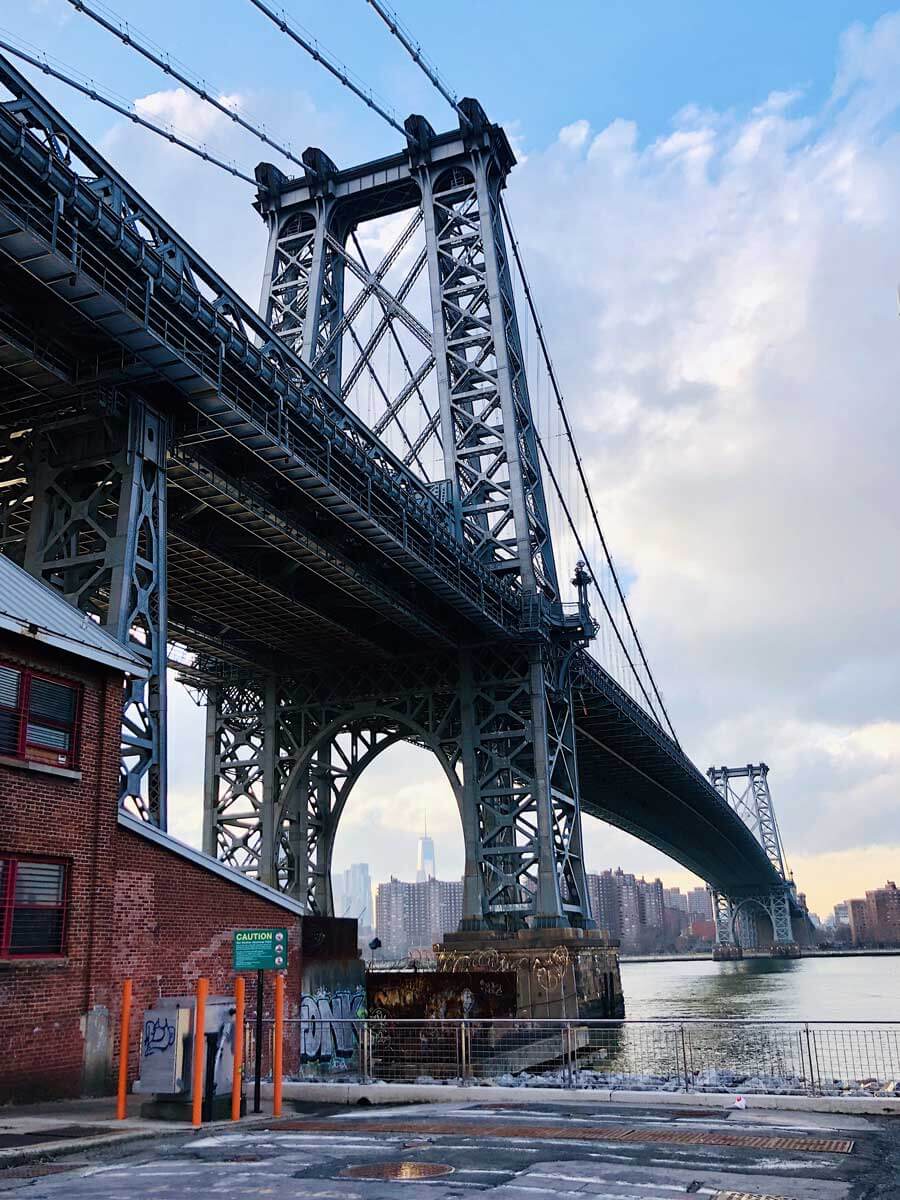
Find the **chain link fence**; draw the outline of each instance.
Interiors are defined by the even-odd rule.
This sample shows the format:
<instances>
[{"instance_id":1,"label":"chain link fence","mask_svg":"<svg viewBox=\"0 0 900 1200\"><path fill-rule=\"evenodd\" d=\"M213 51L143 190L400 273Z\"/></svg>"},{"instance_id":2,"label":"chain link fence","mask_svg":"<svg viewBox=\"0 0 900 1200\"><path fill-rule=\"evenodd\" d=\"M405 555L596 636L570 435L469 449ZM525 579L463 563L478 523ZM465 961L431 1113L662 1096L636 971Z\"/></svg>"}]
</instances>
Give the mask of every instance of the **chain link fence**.
<instances>
[{"instance_id":1,"label":"chain link fence","mask_svg":"<svg viewBox=\"0 0 900 1200\"><path fill-rule=\"evenodd\" d=\"M900 1022L857 1023L725 1020L460 1020L322 1019L285 1021L284 1067L287 1079L356 1082L417 1083L686 1092L733 1092L778 1094L900 1096ZM263 1076L271 1076L272 1022L265 1019L262 1048ZM254 1074L254 1029L252 1019L247 1025L245 1071L249 1080Z\"/></svg>"}]
</instances>

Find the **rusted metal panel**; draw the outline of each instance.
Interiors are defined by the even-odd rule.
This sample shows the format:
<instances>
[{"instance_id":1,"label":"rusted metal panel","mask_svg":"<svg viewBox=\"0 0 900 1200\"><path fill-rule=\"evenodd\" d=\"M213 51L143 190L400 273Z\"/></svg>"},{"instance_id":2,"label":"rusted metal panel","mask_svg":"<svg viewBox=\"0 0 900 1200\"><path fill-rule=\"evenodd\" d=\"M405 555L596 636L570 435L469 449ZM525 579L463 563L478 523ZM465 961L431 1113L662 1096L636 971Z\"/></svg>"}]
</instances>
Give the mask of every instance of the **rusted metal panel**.
<instances>
[{"instance_id":1,"label":"rusted metal panel","mask_svg":"<svg viewBox=\"0 0 900 1200\"><path fill-rule=\"evenodd\" d=\"M303 961L326 959L359 959L359 952L357 942L357 922L355 918L336 918L313 915L303 916L301 923L301 940Z\"/></svg>"},{"instance_id":2,"label":"rusted metal panel","mask_svg":"<svg viewBox=\"0 0 900 1200\"><path fill-rule=\"evenodd\" d=\"M398 972L368 972L366 978L368 1011L371 1016L398 1019L461 1019L514 1018L517 1006L517 977L515 971Z\"/></svg>"}]
</instances>

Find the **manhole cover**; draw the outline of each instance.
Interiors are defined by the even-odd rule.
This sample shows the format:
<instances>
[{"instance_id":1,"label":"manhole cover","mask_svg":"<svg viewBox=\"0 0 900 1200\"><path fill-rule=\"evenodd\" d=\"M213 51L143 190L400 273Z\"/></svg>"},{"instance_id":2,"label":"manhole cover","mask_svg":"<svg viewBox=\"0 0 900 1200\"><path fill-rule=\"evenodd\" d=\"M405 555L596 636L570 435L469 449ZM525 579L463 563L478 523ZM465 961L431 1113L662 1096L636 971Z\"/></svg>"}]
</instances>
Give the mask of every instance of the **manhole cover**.
<instances>
[{"instance_id":1,"label":"manhole cover","mask_svg":"<svg viewBox=\"0 0 900 1200\"><path fill-rule=\"evenodd\" d=\"M454 1168L449 1165L407 1161L367 1164L345 1168L340 1173L342 1177L367 1180L407 1181L429 1179L447 1175L453 1172Z\"/></svg>"}]
</instances>

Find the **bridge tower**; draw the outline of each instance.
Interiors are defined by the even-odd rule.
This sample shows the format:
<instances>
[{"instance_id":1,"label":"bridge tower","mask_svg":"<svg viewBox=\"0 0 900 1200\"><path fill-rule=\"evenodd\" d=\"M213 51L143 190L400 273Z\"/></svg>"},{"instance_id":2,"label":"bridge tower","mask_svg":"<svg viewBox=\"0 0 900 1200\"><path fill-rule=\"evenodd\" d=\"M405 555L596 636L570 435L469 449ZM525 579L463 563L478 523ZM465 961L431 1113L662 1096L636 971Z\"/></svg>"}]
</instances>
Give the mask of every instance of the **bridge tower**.
<instances>
[{"instance_id":1,"label":"bridge tower","mask_svg":"<svg viewBox=\"0 0 900 1200\"><path fill-rule=\"evenodd\" d=\"M761 910L769 916L773 933L773 954L782 957L792 957L800 953L792 923L792 909L797 907L796 888L787 870L784 852L767 778L769 769L765 763L735 768L711 766L707 773L709 780L723 798L753 832L782 881L782 885L764 892L729 895L713 892L716 935L715 957L725 959L742 957L741 933L745 942L755 927L755 914Z\"/></svg>"},{"instance_id":2,"label":"bridge tower","mask_svg":"<svg viewBox=\"0 0 900 1200\"><path fill-rule=\"evenodd\" d=\"M446 505L455 536L506 588L521 614L518 640L492 646L450 637L439 654L413 660L375 656L325 680L235 673L209 689L204 848L261 879L287 888L319 913L331 914L330 868L335 832L346 800L365 767L387 746L404 738L433 750L448 776L459 806L465 841L463 929L511 931L522 928L592 927L582 852L581 814L569 663L595 631L587 606L587 575L579 568L577 612L562 607L500 208L500 193L515 159L506 137L474 100L463 100L460 128L439 136L421 116L407 119L407 149L399 155L342 171L318 148L305 151L306 176L290 180L268 163L257 167L257 206L270 231L260 315L331 391L349 401L361 379L375 392L380 412L369 421L377 435L395 434L400 451ZM358 234L362 225L381 218L399 218L399 236L380 264L370 266ZM377 358L388 344L405 368L403 385L395 388ZM379 305L378 320L360 329L360 312L369 298ZM418 308L410 298L419 276L426 283ZM424 243L418 254L409 249L414 232Z\"/></svg>"}]
</instances>

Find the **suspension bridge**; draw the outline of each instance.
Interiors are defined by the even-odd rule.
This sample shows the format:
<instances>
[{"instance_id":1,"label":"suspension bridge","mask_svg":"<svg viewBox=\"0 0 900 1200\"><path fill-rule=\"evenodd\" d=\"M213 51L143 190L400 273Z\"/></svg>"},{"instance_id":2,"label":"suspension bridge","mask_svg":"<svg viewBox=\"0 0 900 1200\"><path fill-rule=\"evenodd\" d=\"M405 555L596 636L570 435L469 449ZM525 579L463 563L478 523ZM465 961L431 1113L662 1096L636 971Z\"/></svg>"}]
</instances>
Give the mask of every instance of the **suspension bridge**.
<instances>
[{"instance_id":1,"label":"suspension bridge","mask_svg":"<svg viewBox=\"0 0 900 1200\"><path fill-rule=\"evenodd\" d=\"M582 844L582 814L599 818L646 841L707 881L715 893L719 943L733 946L737 911L751 903L769 913L776 946L791 947L797 907L766 785L737 794L727 770L704 777L682 750L640 640L602 530L503 193L515 159L507 137L474 99L458 99L390 9L368 1L452 109L451 127L438 133L421 115L401 120L286 17L259 0L252 6L391 126L395 153L348 168L317 147L297 154L101 5L70 0L74 8L261 139L269 158L250 173L152 121L31 48L0 40L0 241L0 548L145 658L150 680L134 680L125 696L120 803L146 821L166 826L166 665L206 703L204 848L234 867L302 898L313 912L331 914L331 857L337 825L355 783L377 755L401 739L431 750L442 766L458 804L465 842L464 929L592 928ZM269 234L260 310L254 312L12 64L15 56L243 180Z\"/></svg>"}]
</instances>

